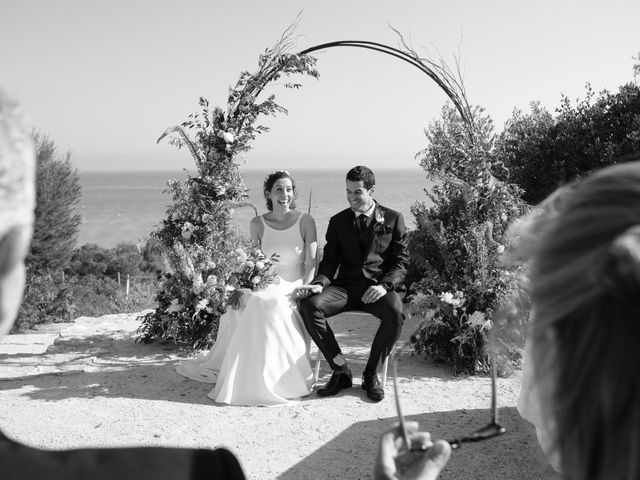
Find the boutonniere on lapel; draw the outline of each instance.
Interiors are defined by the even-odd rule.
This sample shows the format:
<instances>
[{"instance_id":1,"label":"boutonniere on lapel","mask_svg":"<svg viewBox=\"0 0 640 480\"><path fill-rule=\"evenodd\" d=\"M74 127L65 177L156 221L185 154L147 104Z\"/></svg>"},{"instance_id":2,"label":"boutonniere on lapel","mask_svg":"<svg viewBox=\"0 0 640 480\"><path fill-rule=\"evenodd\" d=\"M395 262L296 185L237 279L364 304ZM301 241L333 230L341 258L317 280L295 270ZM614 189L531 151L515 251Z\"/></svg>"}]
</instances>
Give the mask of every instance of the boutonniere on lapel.
<instances>
[{"instance_id":1,"label":"boutonniere on lapel","mask_svg":"<svg viewBox=\"0 0 640 480\"><path fill-rule=\"evenodd\" d=\"M374 231L378 234L392 233L390 232L392 231L391 227L384 225L385 211L382 209L377 209L375 212L375 220Z\"/></svg>"}]
</instances>

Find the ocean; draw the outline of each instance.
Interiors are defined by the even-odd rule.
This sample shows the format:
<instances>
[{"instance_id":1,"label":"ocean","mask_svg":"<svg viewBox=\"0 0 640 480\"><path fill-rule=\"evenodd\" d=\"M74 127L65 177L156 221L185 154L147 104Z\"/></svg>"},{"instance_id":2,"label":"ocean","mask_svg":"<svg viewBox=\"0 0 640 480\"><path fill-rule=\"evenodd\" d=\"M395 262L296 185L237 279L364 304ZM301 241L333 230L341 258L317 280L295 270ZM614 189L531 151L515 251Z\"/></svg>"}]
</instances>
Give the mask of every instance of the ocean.
<instances>
[{"instance_id":1,"label":"ocean","mask_svg":"<svg viewBox=\"0 0 640 480\"><path fill-rule=\"evenodd\" d=\"M79 229L78 245L93 243L109 249L120 243L135 243L146 238L164 218L166 209L171 203L171 196L165 192L167 182L171 179L186 179L187 173L183 171L172 172L162 171L118 171L114 172L80 172L81 199L77 207L82 216L82 222ZM324 238L329 218L334 214L347 207L344 178L346 170L299 170L292 173L296 182L298 195L297 204L299 210L307 211L311 194L311 212L316 222L320 247L325 244ZM402 213L408 228L414 228L415 223L410 211L411 205L417 201L430 202L423 191L433 184L427 179L424 171L417 167L413 169L376 170L376 189L374 197L379 203ZM249 192L249 201L256 205L260 214L267 211L261 189L266 173L259 170L247 170L242 172ZM247 233L249 220L254 214L250 207L235 211L234 218L241 230Z\"/></svg>"}]
</instances>

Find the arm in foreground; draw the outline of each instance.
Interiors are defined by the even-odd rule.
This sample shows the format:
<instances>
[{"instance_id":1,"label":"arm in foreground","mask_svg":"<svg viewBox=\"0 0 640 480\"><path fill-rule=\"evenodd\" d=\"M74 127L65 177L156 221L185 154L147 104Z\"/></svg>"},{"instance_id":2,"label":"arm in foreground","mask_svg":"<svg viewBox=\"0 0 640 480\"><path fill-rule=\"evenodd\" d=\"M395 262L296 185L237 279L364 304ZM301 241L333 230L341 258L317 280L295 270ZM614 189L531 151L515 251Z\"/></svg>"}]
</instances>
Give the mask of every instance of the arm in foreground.
<instances>
[{"instance_id":1,"label":"arm in foreground","mask_svg":"<svg viewBox=\"0 0 640 480\"><path fill-rule=\"evenodd\" d=\"M373 480L436 480L449 459L451 452L451 447L444 439L432 442L429 432L418 432L418 422L406 422L406 428L412 444L420 444L427 448L423 451L408 451L405 446L399 426L395 426L383 434L380 438L373 476Z\"/></svg>"}]
</instances>

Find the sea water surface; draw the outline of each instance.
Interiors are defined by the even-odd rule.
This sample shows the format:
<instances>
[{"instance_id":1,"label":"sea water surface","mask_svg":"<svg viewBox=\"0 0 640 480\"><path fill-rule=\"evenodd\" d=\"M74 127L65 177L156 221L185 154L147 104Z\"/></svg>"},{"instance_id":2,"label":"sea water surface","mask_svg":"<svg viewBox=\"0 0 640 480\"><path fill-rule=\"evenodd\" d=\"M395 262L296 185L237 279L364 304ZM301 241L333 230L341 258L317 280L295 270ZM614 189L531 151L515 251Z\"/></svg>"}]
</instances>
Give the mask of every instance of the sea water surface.
<instances>
[{"instance_id":1,"label":"sea water surface","mask_svg":"<svg viewBox=\"0 0 640 480\"><path fill-rule=\"evenodd\" d=\"M166 192L166 184L171 179L185 180L189 173L182 171L173 172L161 171L80 172L82 195L77 207L83 218L79 232L78 245L93 243L110 249L120 243L136 243L147 238L164 218L167 207L173 203L170 194ZM345 170L299 170L292 173L296 181L298 196L298 209L306 213L311 202L310 212L316 221L320 246L325 244L324 238L329 218L334 214L347 207L345 188ZM409 209L417 200L430 203L423 190L432 186L424 171L417 167L415 169L375 170L376 184L374 197L384 206L401 212L409 229L416 225ZM258 170L247 170L242 172L249 192L249 201L257 207L260 214L266 211L262 188L266 172ZM242 231L248 232L248 222L255 212L250 208L236 210L234 217Z\"/></svg>"}]
</instances>

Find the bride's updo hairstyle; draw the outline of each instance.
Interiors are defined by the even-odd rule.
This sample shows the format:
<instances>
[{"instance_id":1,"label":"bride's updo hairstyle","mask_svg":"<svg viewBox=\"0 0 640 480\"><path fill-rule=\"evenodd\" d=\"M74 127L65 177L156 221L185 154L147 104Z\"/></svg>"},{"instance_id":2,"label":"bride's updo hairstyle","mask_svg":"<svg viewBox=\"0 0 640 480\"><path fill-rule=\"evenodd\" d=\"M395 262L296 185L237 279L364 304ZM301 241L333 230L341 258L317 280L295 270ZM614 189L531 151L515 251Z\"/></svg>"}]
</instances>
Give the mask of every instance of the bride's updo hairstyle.
<instances>
[{"instance_id":1,"label":"bride's updo hairstyle","mask_svg":"<svg viewBox=\"0 0 640 480\"><path fill-rule=\"evenodd\" d=\"M297 194L296 185L295 181L289 172L285 170L277 170L269 173L264 182L263 187L263 191L266 202L266 206L269 211L273 211L273 205L270 197L270 193L276 181L283 178L287 178L291 180L293 192L293 199L291 205L291 209L296 208L295 201L297 198Z\"/></svg>"},{"instance_id":2,"label":"bride's updo hairstyle","mask_svg":"<svg viewBox=\"0 0 640 480\"><path fill-rule=\"evenodd\" d=\"M531 326L536 382L540 388L543 417L554 432L554 447L560 456L562 470L569 479L640 479L640 161L605 168L573 186L552 216L536 225L537 241L531 244L530 287L535 318Z\"/></svg>"}]
</instances>

